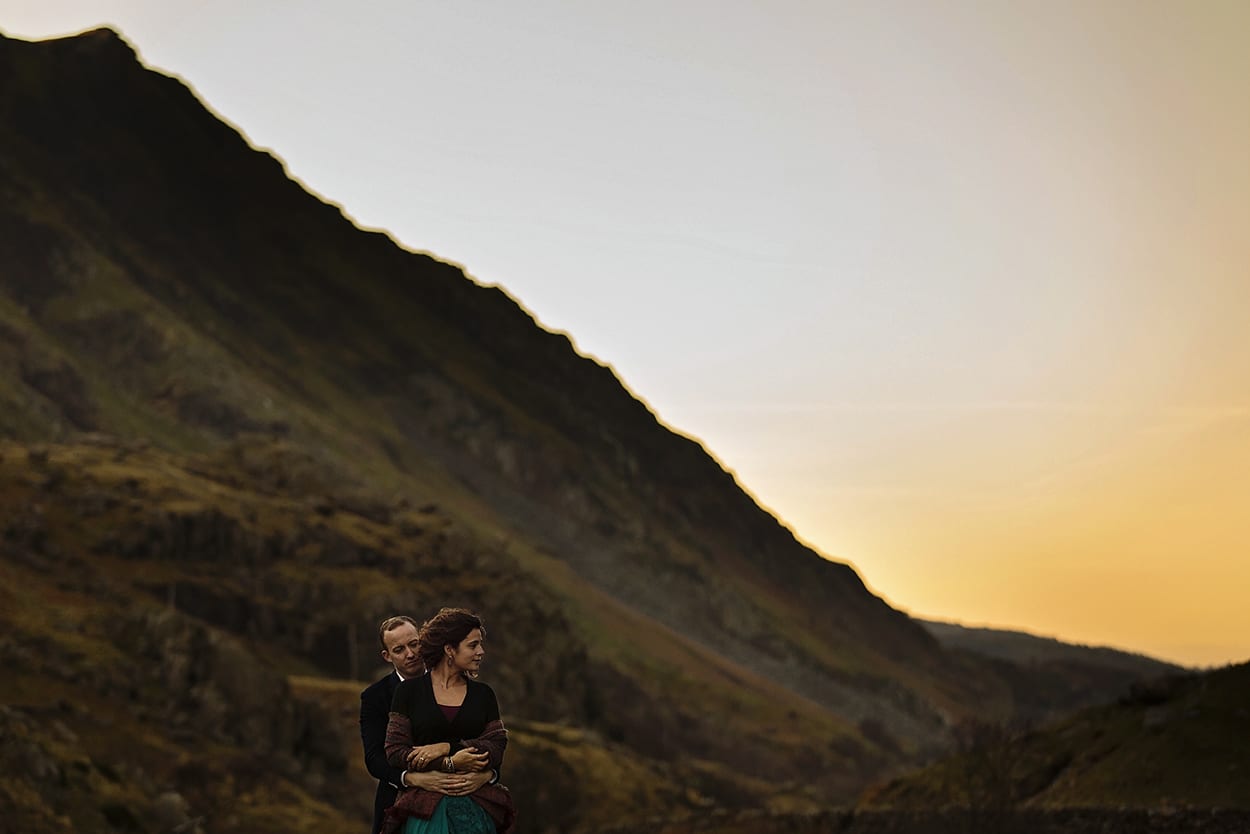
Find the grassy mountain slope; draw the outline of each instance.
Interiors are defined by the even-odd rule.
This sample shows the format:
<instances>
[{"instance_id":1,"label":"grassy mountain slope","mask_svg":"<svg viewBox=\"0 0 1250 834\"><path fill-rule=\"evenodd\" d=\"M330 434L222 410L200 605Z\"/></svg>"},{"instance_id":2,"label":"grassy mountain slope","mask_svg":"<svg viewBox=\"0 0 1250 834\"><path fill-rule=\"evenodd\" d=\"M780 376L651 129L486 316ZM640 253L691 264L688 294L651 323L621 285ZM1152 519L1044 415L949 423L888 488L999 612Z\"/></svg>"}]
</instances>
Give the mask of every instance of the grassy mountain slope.
<instances>
[{"instance_id":1,"label":"grassy mountain slope","mask_svg":"<svg viewBox=\"0 0 1250 834\"><path fill-rule=\"evenodd\" d=\"M191 452L248 432L282 437L373 488L427 496L482 535L512 540L521 568L544 576L562 562L583 583L682 640L770 679L854 723L872 716L908 743L932 742L967 691L929 634L870 594L849 567L817 558L749 498L698 445L666 430L603 366L575 354L566 338L546 332L499 290L477 286L450 265L403 251L382 235L361 232L284 176L279 165L210 115L180 82L145 70L113 32L37 44L5 41L4 263L8 301L0 316L9 357L7 429L13 437L50 441L84 428L149 439L166 449Z\"/></svg>"}]
</instances>

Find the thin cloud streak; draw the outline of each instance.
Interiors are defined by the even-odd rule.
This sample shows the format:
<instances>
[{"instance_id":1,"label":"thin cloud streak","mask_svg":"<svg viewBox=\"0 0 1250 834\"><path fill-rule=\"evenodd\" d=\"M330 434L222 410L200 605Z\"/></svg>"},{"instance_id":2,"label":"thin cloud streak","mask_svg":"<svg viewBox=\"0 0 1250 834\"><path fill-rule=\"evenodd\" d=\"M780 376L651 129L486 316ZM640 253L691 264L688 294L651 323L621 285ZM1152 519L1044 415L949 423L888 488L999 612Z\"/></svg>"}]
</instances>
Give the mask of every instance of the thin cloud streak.
<instances>
[{"instance_id":1,"label":"thin cloud streak","mask_svg":"<svg viewBox=\"0 0 1250 834\"><path fill-rule=\"evenodd\" d=\"M987 401L981 402L923 403L919 402L749 402L692 403L681 406L685 410L700 412L761 413L917 413L940 412L1031 412L1085 414L1131 414L1133 409L1089 403L1030 401Z\"/></svg>"},{"instance_id":2,"label":"thin cloud streak","mask_svg":"<svg viewBox=\"0 0 1250 834\"><path fill-rule=\"evenodd\" d=\"M996 401L929 403L917 402L705 402L681 404L681 410L692 412L785 414L793 413L815 414L824 413L923 413L1030 412L1060 414L1126 416L1137 415L1161 418L1164 422L1150 429L1172 430L1177 426L1199 428L1222 422L1250 419L1250 406L1170 406L1160 409L1093 403L1050 401Z\"/></svg>"},{"instance_id":3,"label":"thin cloud streak","mask_svg":"<svg viewBox=\"0 0 1250 834\"><path fill-rule=\"evenodd\" d=\"M1169 408L1164 411L1165 419L1157 424L1143 428L1140 433L1144 435L1169 435L1186 434L1211 429L1224 424L1250 421L1250 406L1215 406L1211 407L1191 406Z\"/></svg>"}]
</instances>

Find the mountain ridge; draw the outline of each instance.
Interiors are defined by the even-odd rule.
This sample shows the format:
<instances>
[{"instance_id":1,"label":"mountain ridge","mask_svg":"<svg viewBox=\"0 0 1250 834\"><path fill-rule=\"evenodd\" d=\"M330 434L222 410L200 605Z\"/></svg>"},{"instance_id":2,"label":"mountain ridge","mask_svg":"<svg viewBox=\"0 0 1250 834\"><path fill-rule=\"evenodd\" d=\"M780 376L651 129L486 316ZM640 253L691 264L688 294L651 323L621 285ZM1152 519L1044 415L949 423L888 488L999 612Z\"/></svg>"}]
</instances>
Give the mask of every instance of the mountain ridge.
<instances>
[{"instance_id":1,"label":"mountain ridge","mask_svg":"<svg viewBox=\"0 0 1250 834\"><path fill-rule=\"evenodd\" d=\"M394 415L400 443L391 438L392 447L419 447L422 459L449 470L478 493L494 491L493 502L515 507L509 514L514 520L546 515L542 528L529 531L559 542L562 550L589 554L578 567L627 594L634 605L650 606L650 614L665 613L648 601L654 590L654 582L637 582L632 572L614 570L623 539L611 517L645 518L656 515L681 527L715 513L718 518L735 518L735 541L758 539L769 550L768 561L784 560L786 567L807 574L813 581L796 585L822 588L825 597L811 599L815 610L828 610L829 591L849 602L870 598L850 567L815 558L775 519L738 490L732 476L714 463L695 442L654 430L661 425L645 406L621 391L618 381L606 367L574 354L571 363L563 357L572 354L568 339L538 329L529 317L499 292L466 281L454 267L400 251L387 239L366 233L356 251L382 267L421 268L422 310L409 307L415 320L434 331L444 357L431 356L428 344L402 338L373 348L383 363L353 356L328 382L356 387L358 398L372 398L384 415L387 402L412 402L405 394L416 388L417 402L440 409L425 426L406 427L407 413ZM233 324L232 338L214 340L236 356L248 352L291 359L293 343L307 344L313 332L322 341L334 340L346 346L371 345L364 332L392 332L378 318L383 310L360 299L371 292L385 292L392 301L405 293L385 269L370 269L370 281L351 285L309 266L319 278L327 278L330 302L318 296L319 307L284 305L286 281L267 282L240 273L243 261L219 266L182 307L221 310ZM125 159L113 158L108 173L98 182L100 167L71 153L61 153L65 138L82 134L70 116L76 108L60 107L37 137L40 149L68 160L62 174L110 203L109 224L117 229L116 240L145 239L145 247L162 259L175 240L179 251L204 255L193 265L197 272L226 255L213 239L202 244L194 238L239 229L239 223L228 223L222 229L215 209L230 198L223 196L210 198L208 167L182 188L196 196L198 208L187 208L174 195L138 211L112 200ZM249 413L244 400L271 400L276 393L291 393L290 374L230 395L246 377L234 377L207 391L191 389L184 381L167 384L158 393L168 405L165 407L188 423L209 424L229 434L266 428L264 421ZM306 217L317 237L339 243L334 237L360 233L283 176L283 186L267 186L251 196L253 204L266 193L274 198L266 213L281 213L284 222L272 234L289 235L293 224ZM567 437L577 444L562 466L552 466L549 454L538 459L528 454L516 432L517 395L500 396L479 381L483 370L498 376L544 409L542 426L530 426L532 434ZM632 496L633 511L614 512L608 508L622 497L618 489L597 487L582 476L587 470L603 469L606 461L614 478L650 477L637 479L656 486ZM218 125L210 130L195 128L192 112L173 120L183 133L215 134L210 150L220 157L247 149L242 137ZM179 100L178 109L200 111L177 81L151 74L136 65L129 50L124 51L125 71L145 81L152 77L164 99ZM167 307L176 303L167 284L129 258L117 258L139 288ZM111 73L94 72L91 81L107 85L90 90L95 112L79 113L79 120L97 124L119 82ZM279 165L273 158L253 153L243 154L254 162L226 164L227 170L253 169L249 175L267 183ZM932 651L934 644L903 615L890 615L901 631L921 651ZM127 152L151 166L172 153L158 143L157 147L128 147ZM127 96L133 130L143 136L150 117L136 104L144 96ZM626 549L636 558L640 550L655 552L646 529L627 531L632 542ZM261 327L256 310L269 308L284 310L279 327ZM736 556L742 549L731 541L724 554L768 584L751 563ZM568 400L564 391L580 389L582 398L599 405L590 413ZM280 278L295 280L288 261L265 260ZM700 494L734 497L715 511L698 500ZM528 500L535 488L547 487L551 498L546 505ZM169 234L180 205L192 222L178 226L179 233ZM563 477L580 488L551 491L550 485ZM475 423L473 437L456 437L459 427L454 424ZM165 139L176 138L175 148L191 141L165 126ZM572 530L563 518L571 511L586 517ZM586 432L585 427L606 419L611 431ZM111 39L97 32L88 39L93 48ZM161 229L151 229L147 212L158 212ZM457 334L439 322L450 318L461 323ZM253 209L243 209L247 222L263 223ZM462 357L477 353L476 367L467 367ZM552 389L550 377L556 368L562 388ZM383 369L402 365L406 379ZM327 402L315 396L308 398L319 411ZM228 185L226 192L246 191L243 184ZM714 492L689 488L719 483ZM479 396L463 396L466 382ZM259 294L243 305L244 291ZM730 588L723 588L741 603L746 601ZM526 340L535 332L539 340L531 345ZM720 635L703 636L715 645ZM448 433L461 443L446 444ZM588 465L589 456L607 452ZM856 620L843 618L842 626L853 625ZM265 390L281 385L287 392ZM158 193L170 189L168 178ZM369 384L370 391L361 390L360 381ZM681 503L679 514L668 508ZM259 229L246 232L259 238Z\"/></svg>"},{"instance_id":2,"label":"mountain ridge","mask_svg":"<svg viewBox=\"0 0 1250 834\"><path fill-rule=\"evenodd\" d=\"M944 644L1003 659L1028 663L1050 659L1082 657L1097 658L1105 662L1131 668L1139 667L1155 673L1188 671L1188 667L1144 653L1104 644L1089 644L1066 640L1057 636L1042 635L1022 628L999 626L970 625L960 622L922 618L912 616Z\"/></svg>"}]
</instances>

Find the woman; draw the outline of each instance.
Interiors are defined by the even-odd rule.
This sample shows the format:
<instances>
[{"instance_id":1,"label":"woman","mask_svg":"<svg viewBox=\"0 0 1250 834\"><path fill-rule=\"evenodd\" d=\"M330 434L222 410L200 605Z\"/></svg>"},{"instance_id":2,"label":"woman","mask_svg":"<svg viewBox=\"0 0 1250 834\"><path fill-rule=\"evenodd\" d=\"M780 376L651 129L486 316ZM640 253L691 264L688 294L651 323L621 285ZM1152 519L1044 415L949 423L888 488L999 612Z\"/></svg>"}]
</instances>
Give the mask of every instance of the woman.
<instances>
[{"instance_id":1,"label":"woman","mask_svg":"<svg viewBox=\"0 0 1250 834\"><path fill-rule=\"evenodd\" d=\"M440 769L454 774L500 768L507 739L494 692L489 686L476 680L484 654L485 629L479 616L465 609L443 608L419 629L420 653L428 674L402 681L394 692L386 741L386 755L392 766L415 770ZM467 797L414 789L404 791L386 814L383 834L505 834L513 828L515 813L508 790L498 783L484 785Z\"/></svg>"}]
</instances>

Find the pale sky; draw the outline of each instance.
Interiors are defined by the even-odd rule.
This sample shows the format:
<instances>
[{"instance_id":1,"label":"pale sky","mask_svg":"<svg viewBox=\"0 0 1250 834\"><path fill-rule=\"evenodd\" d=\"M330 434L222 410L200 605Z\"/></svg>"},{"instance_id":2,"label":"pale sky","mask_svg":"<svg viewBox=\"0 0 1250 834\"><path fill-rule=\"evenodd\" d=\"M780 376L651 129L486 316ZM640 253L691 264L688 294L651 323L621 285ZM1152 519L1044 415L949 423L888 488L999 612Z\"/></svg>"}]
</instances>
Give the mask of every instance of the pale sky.
<instances>
[{"instance_id":1,"label":"pale sky","mask_svg":"<svg viewBox=\"0 0 1250 834\"><path fill-rule=\"evenodd\" d=\"M536 2L73 0L0 3L0 31L39 38L110 23L120 29L150 65L185 78L214 110L282 158L293 175L366 226L384 228L406 245L460 263L479 281L503 286L542 322L611 366L670 425L701 440L757 498L823 554L852 563L875 591L914 614L1011 627L1203 665L1250 659L1250 4L1237 0L988 2Z\"/></svg>"}]
</instances>

